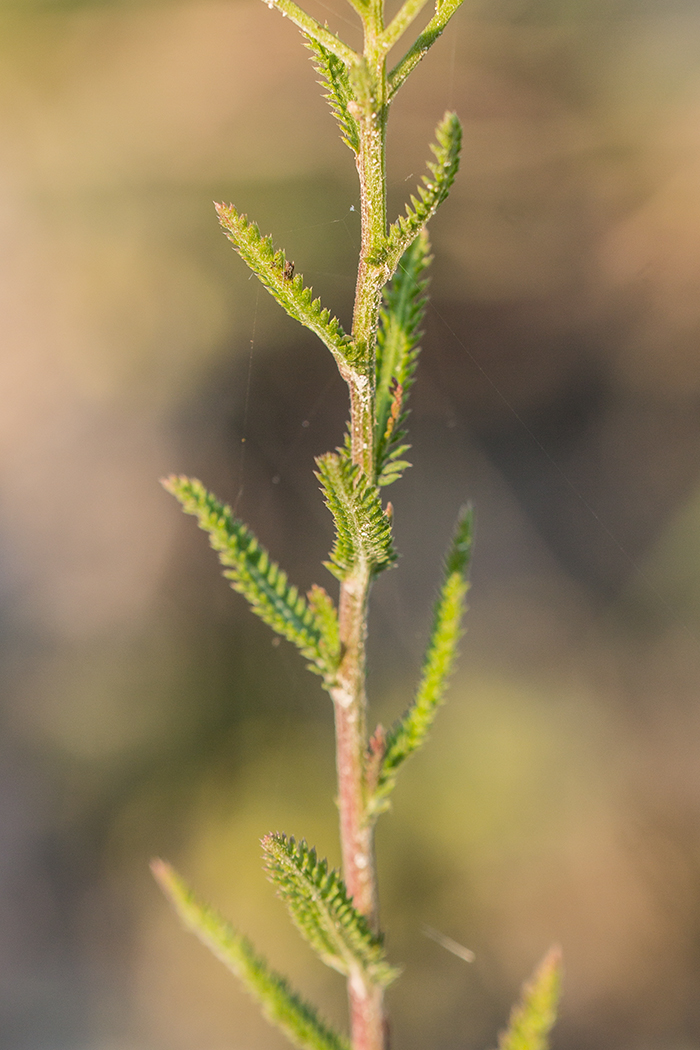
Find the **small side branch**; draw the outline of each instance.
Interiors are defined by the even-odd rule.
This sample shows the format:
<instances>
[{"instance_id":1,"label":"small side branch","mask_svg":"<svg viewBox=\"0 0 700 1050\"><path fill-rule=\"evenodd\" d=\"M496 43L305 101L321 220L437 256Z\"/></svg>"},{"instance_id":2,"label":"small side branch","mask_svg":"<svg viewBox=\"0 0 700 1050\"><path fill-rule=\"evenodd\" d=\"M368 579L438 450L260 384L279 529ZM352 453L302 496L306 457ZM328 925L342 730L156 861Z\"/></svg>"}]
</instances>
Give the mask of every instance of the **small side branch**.
<instances>
[{"instance_id":1,"label":"small side branch","mask_svg":"<svg viewBox=\"0 0 700 1050\"><path fill-rule=\"evenodd\" d=\"M262 0L270 9L275 8L288 18L304 33L313 38L338 57L348 66L352 65L359 60L358 54L338 37L299 7L291 0Z\"/></svg>"},{"instance_id":2,"label":"small side branch","mask_svg":"<svg viewBox=\"0 0 700 1050\"><path fill-rule=\"evenodd\" d=\"M426 4L427 0L407 0L401 8L384 32L382 39L382 44L387 54L411 24Z\"/></svg>"},{"instance_id":3,"label":"small side branch","mask_svg":"<svg viewBox=\"0 0 700 1050\"><path fill-rule=\"evenodd\" d=\"M445 0L436 6L436 13L426 27L406 54L388 75L389 91L389 100L391 100L411 72L441 35L449 21L461 4L463 0Z\"/></svg>"}]
</instances>

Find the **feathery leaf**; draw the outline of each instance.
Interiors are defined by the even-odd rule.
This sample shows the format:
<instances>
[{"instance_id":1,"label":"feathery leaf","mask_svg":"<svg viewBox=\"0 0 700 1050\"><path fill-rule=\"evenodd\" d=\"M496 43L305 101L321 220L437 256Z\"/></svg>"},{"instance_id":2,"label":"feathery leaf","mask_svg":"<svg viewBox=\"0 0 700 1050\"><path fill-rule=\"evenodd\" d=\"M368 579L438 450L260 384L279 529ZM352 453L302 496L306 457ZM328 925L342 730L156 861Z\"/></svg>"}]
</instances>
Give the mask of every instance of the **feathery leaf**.
<instances>
[{"instance_id":1,"label":"feathery leaf","mask_svg":"<svg viewBox=\"0 0 700 1050\"><path fill-rule=\"evenodd\" d=\"M547 1050L549 1043L549 1034L556 1020L562 973L561 952L558 947L553 947L548 953L531 978L523 987L520 1001L512 1010L508 1027L499 1037L499 1050Z\"/></svg>"},{"instance_id":2,"label":"feathery leaf","mask_svg":"<svg viewBox=\"0 0 700 1050\"><path fill-rule=\"evenodd\" d=\"M393 545L390 519L382 507L378 488L372 485L358 465L352 463L345 451L340 450L336 453L327 453L315 459L319 469L317 476L320 481L326 504L333 515L336 527L336 538L329 562L324 564L338 579L343 580L357 567L364 564L375 574L391 566L397 560Z\"/></svg>"},{"instance_id":3,"label":"feathery leaf","mask_svg":"<svg viewBox=\"0 0 700 1050\"><path fill-rule=\"evenodd\" d=\"M353 346L351 338L343 330L337 318L331 316L330 311L322 307L320 299L313 299L312 287L304 287L302 274L294 274L282 250L275 251L271 236L261 236L258 226L236 211L233 205L215 204L219 220L227 236L250 268L287 313L315 333L331 351L341 370L353 361Z\"/></svg>"},{"instance_id":4,"label":"feathery leaf","mask_svg":"<svg viewBox=\"0 0 700 1050\"><path fill-rule=\"evenodd\" d=\"M461 622L466 607L465 598L469 585L466 578L471 554L473 531L473 515L470 508L465 508L460 514L454 535L445 562L444 580L434 608L432 628L424 660L420 683L413 704L387 734L385 753L379 770L377 786L370 803L370 813L378 814L388 807L387 798L394 786L399 768L408 757L424 743L432 725L438 708L443 701L448 681L456 659L458 642L461 635Z\"/></svg>"},{"instance_id":5,"label":"feathery leaf","mask_svg":"<svg viewBox=\"0 0 700 1050\"><path fill-rule=\"evenodd\" d=\"M390 228L382 259L387 265L390 275L394 272L402 255L448 195L451 186L458 171L462 132L460 121L454 113L446 112L436 131L437 144L430 144L436 161L427 163L430 175L422 177L423 184L418 187L419 200L412 195L404 216L400 216Z\"/></svg>"},{"instance_id":6,"label":"feathery leaf","mask_svg":"<svg viewBox=\"0 0 700 1050\"><path fill-rule=\"evenodd\" d=\"M332 600L323 587L313 584L307 594L308 605L315 617L315 622L320 632L319 647L325 665L332 668L337 666L341 648L337 610Z\"/></svg>"},{"instance_id":7,"label":"feathery leaf","mask_svg":"<svg viewBox=\"0 0 700 1050\"><path fill-rule=\"evenodd\" d=\"M427 280L420 278L430 261L428 235L424 228L404 253L394 277L384 291L384 305L380 314L376 361L376 425L375 432L376 470L379 486L385 486L395 481L410 464L400 458L411 446L402 443L406 435L405 423L407 419L406 399L413 382L420 348L418 343L422 334L419 329L425 312Z\"/></svg>"},{"instance_id":8,"label":"feathery leaf","mask_svg":"<svg viewBox=\"0 0 700 1050\"><path fill-rule=\"evenodd\" d=\"M318 82L328 91L325 95L340 127L342 139L356 155L360 147L358 126L356 121L349 111L348 106L355 99L350 83L347 66L334 54L312 37L307 37L306 44L313 54L314 67L322 79Z\"/></svg>"},{"instance_id":9,"label":"feathery leaf","mask_svg":"<svg viewBox=\"0 0 700 1050\"><path fill-rule=\"evenodd\" d=\"M327 594L323 600L315 590L309 604L295 587L289 585L286 574L280 569L246 526L232 515L231 508L219 502L197 479L172 476L161 483L177 498L186 513L196 516L200 527L209 534L210 544L218 553L220 561L226 568L224 574L231 582L231 586L248 600L254 612L276 632L295 644L309 663L308 668L331 682L339 657L340 645L333 619L335 611Z\"/></svg>"},{"instance_id":10,"label":"feathery leaf","mask_svg":"<svg viewBox=\"0 0 700 1050\"><path fill-rule=\"evenodd\" d=\"M325 963L345 975L360 972L375 984L388 985L399 973L385 961L382 938L371 931L365 918L354 907L339 872L329 867L326 860L318 860L315 850L308 847L305 841L298 842L279 833L265 835L262 841L266 871L288 909L295 925Z\"/></svg>"},{"instance_id":11,"label":"feathery leaf","mask_svg":"<svg viewBox=\"0 0 700 1050\"><path fill-rule=\"evenodd\" d=\"M315 1009L291 990L286 978L270 969L264 959L258 955L250 941L231 927L229 923L212 908L200 902L173 869L163 861L155 860L151 866L154 876L186 926L241 980L251 995L258 1000L267 1019L283 1031L292 1043L303 1050L349 1050L348 1042L324 1023L319 1017Z\"/></svg>"}]
</instances>

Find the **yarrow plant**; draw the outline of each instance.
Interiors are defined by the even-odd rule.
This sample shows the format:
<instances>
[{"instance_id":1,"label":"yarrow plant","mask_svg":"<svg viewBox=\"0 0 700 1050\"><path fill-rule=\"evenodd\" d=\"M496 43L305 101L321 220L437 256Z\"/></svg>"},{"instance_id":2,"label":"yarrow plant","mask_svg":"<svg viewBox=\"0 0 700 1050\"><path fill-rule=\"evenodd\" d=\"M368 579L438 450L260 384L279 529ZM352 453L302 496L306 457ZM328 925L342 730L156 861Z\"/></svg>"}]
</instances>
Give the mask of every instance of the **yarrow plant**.
<instances>
[{"instance_id":1,"label":"yarrow plant","mask_svg":"<svg viewBox=\"0 0 700 1050\"><path fill-rule=\"evenodd\" d=\"M240 978L268 1017L300 1050L389 1050L384 990L400 973L386 958L379 920L373 837L377 818L387 808L403 762L425 742L454 666L465 606L473 531L472 510L462 509L448 550L419 683L407 713L387 732L380 726L368 735L365 660L368 603L372 581L395 562L391 504L383 502L383 489L396 482L407 468L407 403L417 364L431 250L425 226L447 196L459 166L462 127L455 113L447 112L437 126L428 173L396 222L387 225L385 146L389 108L402 84L444 30L462 0L437 0L433 17L397 64L388 71L386 58L427 1L407 0L386 27L382 0L349 0L363 24L364 46L360 54L290 0L264 0L300 28L345 142L355 156L361 198L361 243L351 332L346 332L270 238L231 205L217 205L219 221L240 256L289 315L313 331L331 352L349 389L350 419L343 444L316 459L317 477L335 525L335 541L325 566L340 584L337 606L324 588L314 585L304 597L246 526L196 479L172 476L163 483L208 534L233 588L244 596L257 616L298 648L311 671L319 675L334 704L342 873L332 869L305 843L275 832L262 838L266 870L299 930L323 961L347 978L350 1019L350 1038L333 1030L258 953L249 940L199 900L166 862L153 861L154 874L184 922ZM553 949L535 973L499 1042L501 1050L545 1050L554 1020L560 976L559 952Z\"/></svg>"}]
</instances>

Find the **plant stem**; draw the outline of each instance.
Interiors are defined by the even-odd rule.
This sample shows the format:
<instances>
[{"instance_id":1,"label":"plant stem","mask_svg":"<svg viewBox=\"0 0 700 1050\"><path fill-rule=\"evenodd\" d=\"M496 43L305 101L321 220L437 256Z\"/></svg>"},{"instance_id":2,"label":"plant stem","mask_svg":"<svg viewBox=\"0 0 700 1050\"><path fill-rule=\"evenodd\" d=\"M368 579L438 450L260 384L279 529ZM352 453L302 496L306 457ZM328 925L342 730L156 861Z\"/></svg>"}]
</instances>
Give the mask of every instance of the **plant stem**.
<instances>
[{"instance_id":1,"label":"plant stem","mask_svg":"<svg viewBox=\"0 0 700 1050\"><path fill-rule=\"evenodd\" d=\"M344 654L338 674L338 685L331 693L334 702L336 734L336 753L341 844L344 880L357 909L366 916L374 930L378 925L377 897L372 820L367 820L365 780L366 738L365 644L366 638L366 617L370 580L369 570L342 581L340 598L340 633ZM383 1050L385 1027L381 986L370 983L361 973L350 975L348 982L353 1050Z\"/></svg>"},{"instance_id":2,"label":"plant stem","mask_svg":"<svg viewBox=\"0 0 700 1050\"><path fill-rule=\"evenodd\" d=\"M375 475L375 348L382 288L386 277L380 258L386 235L386 179L385 156L387 104L385 49L382 44L383 22L383 0L371 0L363 16L364 30L364 65L357 75L362 81L357 115L360 141L357 163L361 197L361 245L353 318L353 336L361 364L346 375L350 393L352 459L373 482ZM373 929L378 930L378 907L372 821L367 814L366 765L367 746L365 648L371 571L369 565L359 565L353 574L341 583L339 609L340 635L343 655L338 675L338 686L332 691L335 713L340 832L344 879L357 909L367 917ZM385 1050L387 1042L382 987L356 972L348 978L353 1050Z\"/></svg>"}]
</instances>

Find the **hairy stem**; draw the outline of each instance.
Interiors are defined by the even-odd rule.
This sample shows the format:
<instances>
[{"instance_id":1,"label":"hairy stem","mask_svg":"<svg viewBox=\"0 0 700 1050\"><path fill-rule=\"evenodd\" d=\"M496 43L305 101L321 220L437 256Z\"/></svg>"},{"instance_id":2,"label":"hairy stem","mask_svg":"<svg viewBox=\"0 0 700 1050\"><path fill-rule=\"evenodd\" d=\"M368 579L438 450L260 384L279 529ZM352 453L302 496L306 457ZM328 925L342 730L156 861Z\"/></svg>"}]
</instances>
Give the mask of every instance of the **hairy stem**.
<instances>
[{"instance_id":1,"label":"hairy stem","mask_svg":"<svg viewBox=\"0 0 700 1050\"><path fill-rule=\"evenodd\" d=\"M335 707L336 751L341 844L344 879L356 908L368 918L373 929L378 929L377 894L372 821L368 819L365 779L366 743L365 644L367 602L369 591L369 572L365 577L344 581L341 589L340 616L341 639L345 652L339 675L339 685L331 692ZM348 982L353 1050L384 1050L386 1025L383 1006L383 989L358 973L350 975Z\"/></svg>"},{"instance_id":2,"label":"hairy stem","mask_svg":"<svg viewBox=\"0 0 700 1050\"><path fill-rule=\"evenodd\" d=\"M343 581L341 589L340 616L341 643L344 655L337 675L338 685L331 691L335 707L336 735L336 752L339 792L340 827L344 880L357 909L376 926L377 906L371 827L365 819L366 804L364 774L366 739L365 651L367 602L369 590L369 573Z\"/></svg>"},{"instance_id":3,"label":"hairy stem","mask_svg":"<svg viewBox=\"0 0 700 1050\"><path fill-rule=\"evenodd\" d=\"M335 710L338 799L340 814L340 832L344 880L357 910L367 916L373 929L378 926L377 897L372 822L367 819L367 804L365 783L366 723L365 662L366 616L369 591L369 570L343 581L340 599L340 633L344 654L338 674L338 685L332 692ZM358 973L348 978L353 1050L383 1050L385 1028L381 988Z\"/></svg>"},{"instance_id":4,"label":"hairy stem","mask_svg":"<svg viewBox=\"0 0 700 1050\"><path fill-rule=\"evenodd\" d=\"M357 165L360 184L362 234L353 319L353 337L359 353L359 366L346 376L350 392L352 459L374 483L375 477L374 427L375 423L375 348L382 288L385 280L381 256L386 236L386 177L385 158L387 94L382 0L370 0L364 18L364 62L355 69L359 142ZM367 741L366 720L365 656L367 612L371 577L370 566L361 565L341 584L339 620L342 657L337 686L332 693L335 708L338 797L344 880L358 910L366 915L373 929L378 930L378 908L372 822L367 815L366 764ZM383 1005L383 989L360 973L351 974L348 981L353 1050L385 1050L387 1028Z\"/></svg>"}]
</instances>

